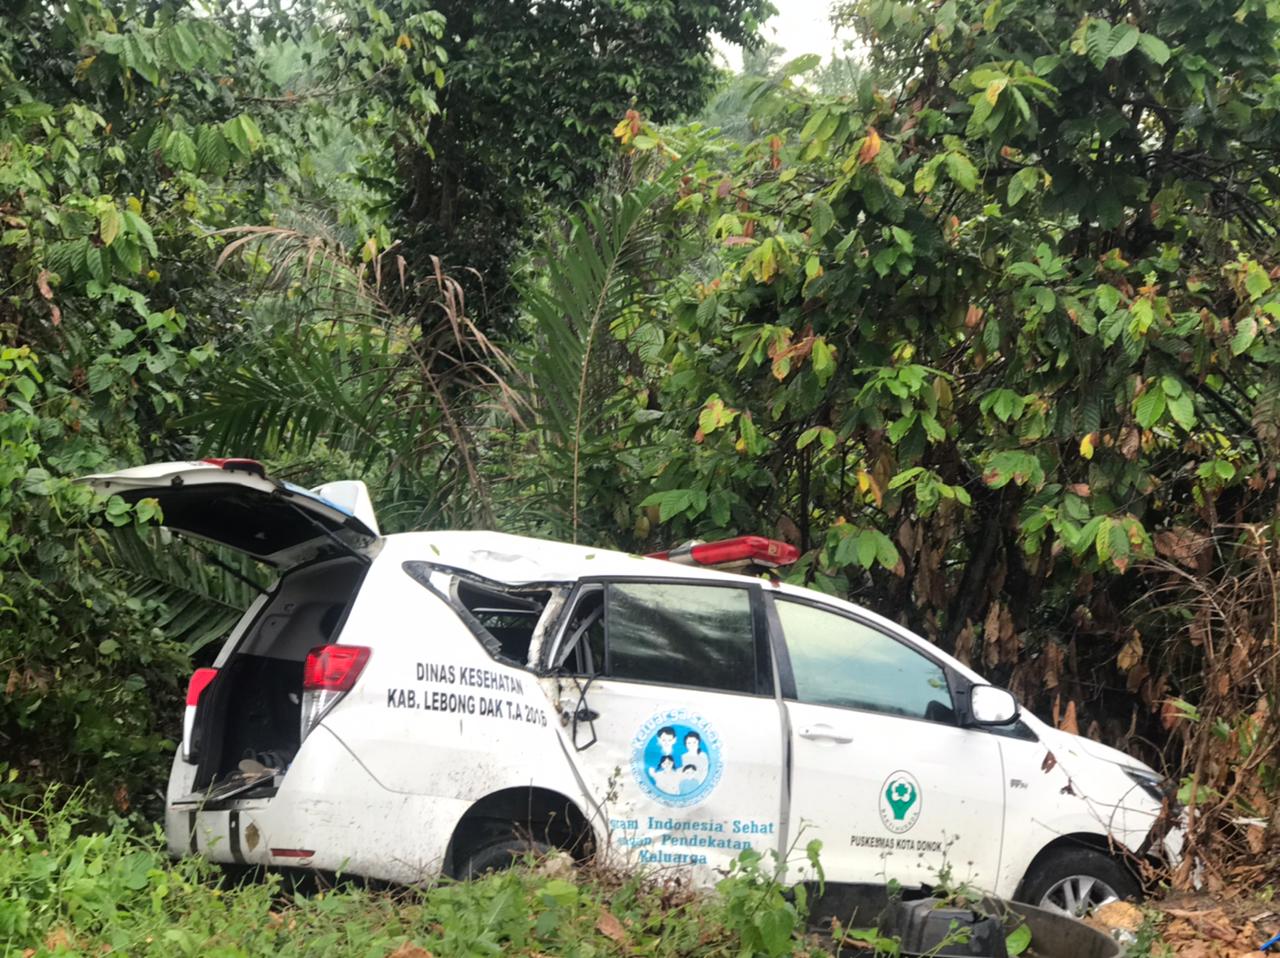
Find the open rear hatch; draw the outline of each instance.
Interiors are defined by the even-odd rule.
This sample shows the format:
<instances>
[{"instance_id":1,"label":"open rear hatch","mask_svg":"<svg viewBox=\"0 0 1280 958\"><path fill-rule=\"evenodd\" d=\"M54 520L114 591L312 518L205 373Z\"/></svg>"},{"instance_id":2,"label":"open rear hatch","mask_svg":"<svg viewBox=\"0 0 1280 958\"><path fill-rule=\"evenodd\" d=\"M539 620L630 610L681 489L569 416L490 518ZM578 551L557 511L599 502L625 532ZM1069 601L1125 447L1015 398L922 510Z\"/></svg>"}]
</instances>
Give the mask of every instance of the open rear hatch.
<instances>
[{"instance_id":1,"label":"open rear hatch","mask_svg":"<svg viewBox=\"0 0 1280 958\"><path fill-rule=\"evenodd\" d=\"M309 490L268 477L261 463L246 459L212 459L197 461L158 463L85 477L83 481L104 495L118 495L132 504L143 498L156 498L161 508L163 526L243 552L282 571L327 556L353 553L368 556L376 549L380 535L368 493L361 481L335 482Z\"/></svg>"},{"instance_id":2,"label":"open rear hatch","mask_svg":"<svg viewBox=\"0 0 1280 958\"><path fill-rule=\"evenodd\" d=\"M173 803L206 805L278 785L306 733L302 706L306 698L304 667L310 653L335 641L369 563L382 540L365 483L358 481L335 482L309 490L268 477L262 464L249 459L210 459L199 461L157 463L81 479L103 495L118 495L132 504L149 497L159 502L164 527L244 553L277 569L283 576L218 668L198 669L188 692L181 757L195 767L191 794Z\"/></svg>"}]
</instances>

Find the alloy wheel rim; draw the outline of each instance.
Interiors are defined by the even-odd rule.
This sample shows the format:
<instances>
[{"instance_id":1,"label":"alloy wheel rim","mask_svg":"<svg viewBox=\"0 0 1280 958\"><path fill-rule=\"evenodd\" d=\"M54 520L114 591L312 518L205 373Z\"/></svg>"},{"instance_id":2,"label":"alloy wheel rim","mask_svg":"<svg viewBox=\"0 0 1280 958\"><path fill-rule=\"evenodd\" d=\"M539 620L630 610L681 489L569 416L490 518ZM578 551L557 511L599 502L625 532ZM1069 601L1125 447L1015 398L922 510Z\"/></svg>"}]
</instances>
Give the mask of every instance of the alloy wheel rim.
<instances>
[{"instance_id":1,"label":"alloy wheel rim","mask_svg":"<svg viewBox=\"0 0 1280 958\"><path fill-rule=\"evenodd\" d=\"M1118 900L1119 896L1111 886L1101 879L1087 875L1073 875L1059 881L1048 889L1041 899L1040 907L1075 918L1083 918L1097 908Z\"/></svg>"}]
</instances>

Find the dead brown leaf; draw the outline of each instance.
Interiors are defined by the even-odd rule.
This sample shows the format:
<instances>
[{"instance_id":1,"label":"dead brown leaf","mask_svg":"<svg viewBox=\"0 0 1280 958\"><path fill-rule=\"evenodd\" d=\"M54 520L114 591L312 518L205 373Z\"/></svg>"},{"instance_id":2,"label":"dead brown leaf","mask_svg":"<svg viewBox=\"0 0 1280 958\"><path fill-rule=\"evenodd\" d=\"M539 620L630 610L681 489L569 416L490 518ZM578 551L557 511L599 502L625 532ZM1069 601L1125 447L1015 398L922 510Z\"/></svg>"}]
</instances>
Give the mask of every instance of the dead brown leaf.
<instances>
[{"instance_id":1,"label":"dead brown leaf","mask_svg":"<svg viewBox=\"0 0 1280 958\"><path fill-rule=\"evenodd\" d=\"M1123 672L1128 672L1141 661L1143 654L1143 646L1138 633L1136 629L1120 651L1117 657L1117 667Z\"/></svg>"},{"instance_id":2,"label":"dead brown leaf","mask_svg":"<svg viewBox=\"0 0 1280 958\"><path fill-rule=\"evenodd\" d=\"M1141 928L1145 919L1143 912L1134 904L1124 901L1115 901L1101 906L1093 912L1089 923L1108 933L1117 929L1135 932Z\"/></svg>"},{"instance_id":3,"label":"dead brown leaf","mask_svg":"<svg viewBox=\"0 0 1280 958\"><path fill-rule=\"evenodd\" d=\"M627 939L626 931L619 919L606 909L602 909L596 924L596 929L602 934L619 944L625 944Z\"/></svg>"},{"instance_id":4,"label":"dead brown leaf","mask_svg":"<svg viewBox=\"0 0 1280 958\"><path fill-rule=\"evenodd\" d=\"M1155 549L1161 555L1187 567L1196 567L1199 557L1210 542L1208 538L1184 527L1160 531L1154 538Z\"/></svg>"},{"instance_id":5,"label":"dead brown leaf","mask_svg":"<svg viewBox=\"0 0 1280 958\"><path fill-rule=\"evenodd\" d=\"M70 933L64 928L59 927L54 929L47 934L44 943L45 949L49 951L55 951L72 947L72 939Z\"/></svg>"},{"instance_id":6,"label":"dead brown leaf","mask_svg":"<svg viewBox=\"0 0 1280 958\"><path fill-rule=\"evenodd\" d=\"M858 165L866 165L875 160L881 150L881 138L874 127L869 127L858 155Z\"/></svg>"},{"instance_id":7,"label":"dead brown leaf","mask_svg":"<svg viewBox=\"0 0 1280 958\"><path fill-rule=\"evenodd\" d=\"M1141 448L1141 432L1133 427L1126 427L1121 433L1119 443L1120 452L1128 461L1135 461Z\"/></svg>"},{"instance_id":8,"label":"dead brown leaf","mask_svg":"<svg viewBox=\"0 0 1280 958\"><path fill-rule=\"evenodd\" d=\"M1070 700L1058 726L1059 729L1070 734L1076 735L1080 734L1077 718L1076 704L1074 700Z\"/></svg>"},{"instance_id":9,"label":"dead brown leaf","mask_svg":"<svg viewBox=\"0 0 1280 958\"><path fill-rule=\"evenodd\" d=\"M993 668L1000 663L1000 650L1001 604L997 601L990 604L983 628L983 660L987 668Z\"/></svg>"},{"instance_id":10,"label":"dead brown leaf","mask_svg":"<svg viewBox=\"0 0 1280 958\"><path fill-rule=\"evenodd\" d=\"M406 942L388 954L387 958L433 958L432 953L418 945L412 942Z\"/></svg>"}]
</instances>

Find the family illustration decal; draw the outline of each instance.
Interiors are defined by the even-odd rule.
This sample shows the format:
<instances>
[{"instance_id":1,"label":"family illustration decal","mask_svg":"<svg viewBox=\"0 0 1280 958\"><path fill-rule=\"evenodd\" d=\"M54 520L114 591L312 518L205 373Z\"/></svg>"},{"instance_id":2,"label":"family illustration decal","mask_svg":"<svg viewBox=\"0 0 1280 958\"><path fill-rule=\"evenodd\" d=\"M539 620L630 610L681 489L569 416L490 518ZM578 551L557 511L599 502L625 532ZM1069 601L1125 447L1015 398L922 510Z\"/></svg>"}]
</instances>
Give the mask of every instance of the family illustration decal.
<instances>
[{"instance_id":1,"label":"family illustration decal","mask_svg":"<svg viewBox=\"0 0 1280 958\"><path fill-rule=\"evenodd\" d=\"M922 805L922 797L919 783L915 776L904 770L899 770L890 774L883 784L879 798L879 812L882 823L893 834L903 834L912 828L919 818Z\"/></svg>"},{"instance_id":2,"label":"family illustration decal","mask_svg":"<svg viewBox=\"0 0 1280 958\"><path fill-rule=\"evenodd\" d=\"M720 780L723 764L719 738L706 720L685 710L668 710L652 716L638 731L632 742L632 773L645 794L666 806L681 807L695 805L708 796Z\"/></svg>"}]
</instances>

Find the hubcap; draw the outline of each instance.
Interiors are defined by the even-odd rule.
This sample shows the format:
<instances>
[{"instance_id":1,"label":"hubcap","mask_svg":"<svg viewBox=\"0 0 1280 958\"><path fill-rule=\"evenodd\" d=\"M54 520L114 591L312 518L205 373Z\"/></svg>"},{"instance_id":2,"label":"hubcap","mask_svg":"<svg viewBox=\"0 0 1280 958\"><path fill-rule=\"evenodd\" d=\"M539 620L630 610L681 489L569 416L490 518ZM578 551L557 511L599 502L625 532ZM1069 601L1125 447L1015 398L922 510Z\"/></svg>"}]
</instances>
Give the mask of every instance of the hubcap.
<instances>
[{"instance_id":1,"label":"hubcap","mask_svg":"<svg viewBox=\"0 0 1280 958\"><path fill-rule=\"evenodd\" d=\"M1119 896L1114 889L1101 879L1086 875L1075 875L1063 879L1055 884L1045 893L1040 902L1040 907L1072 917L1083 918L1098 907L1118 900Z\"/></svg>"}]
</instances>

